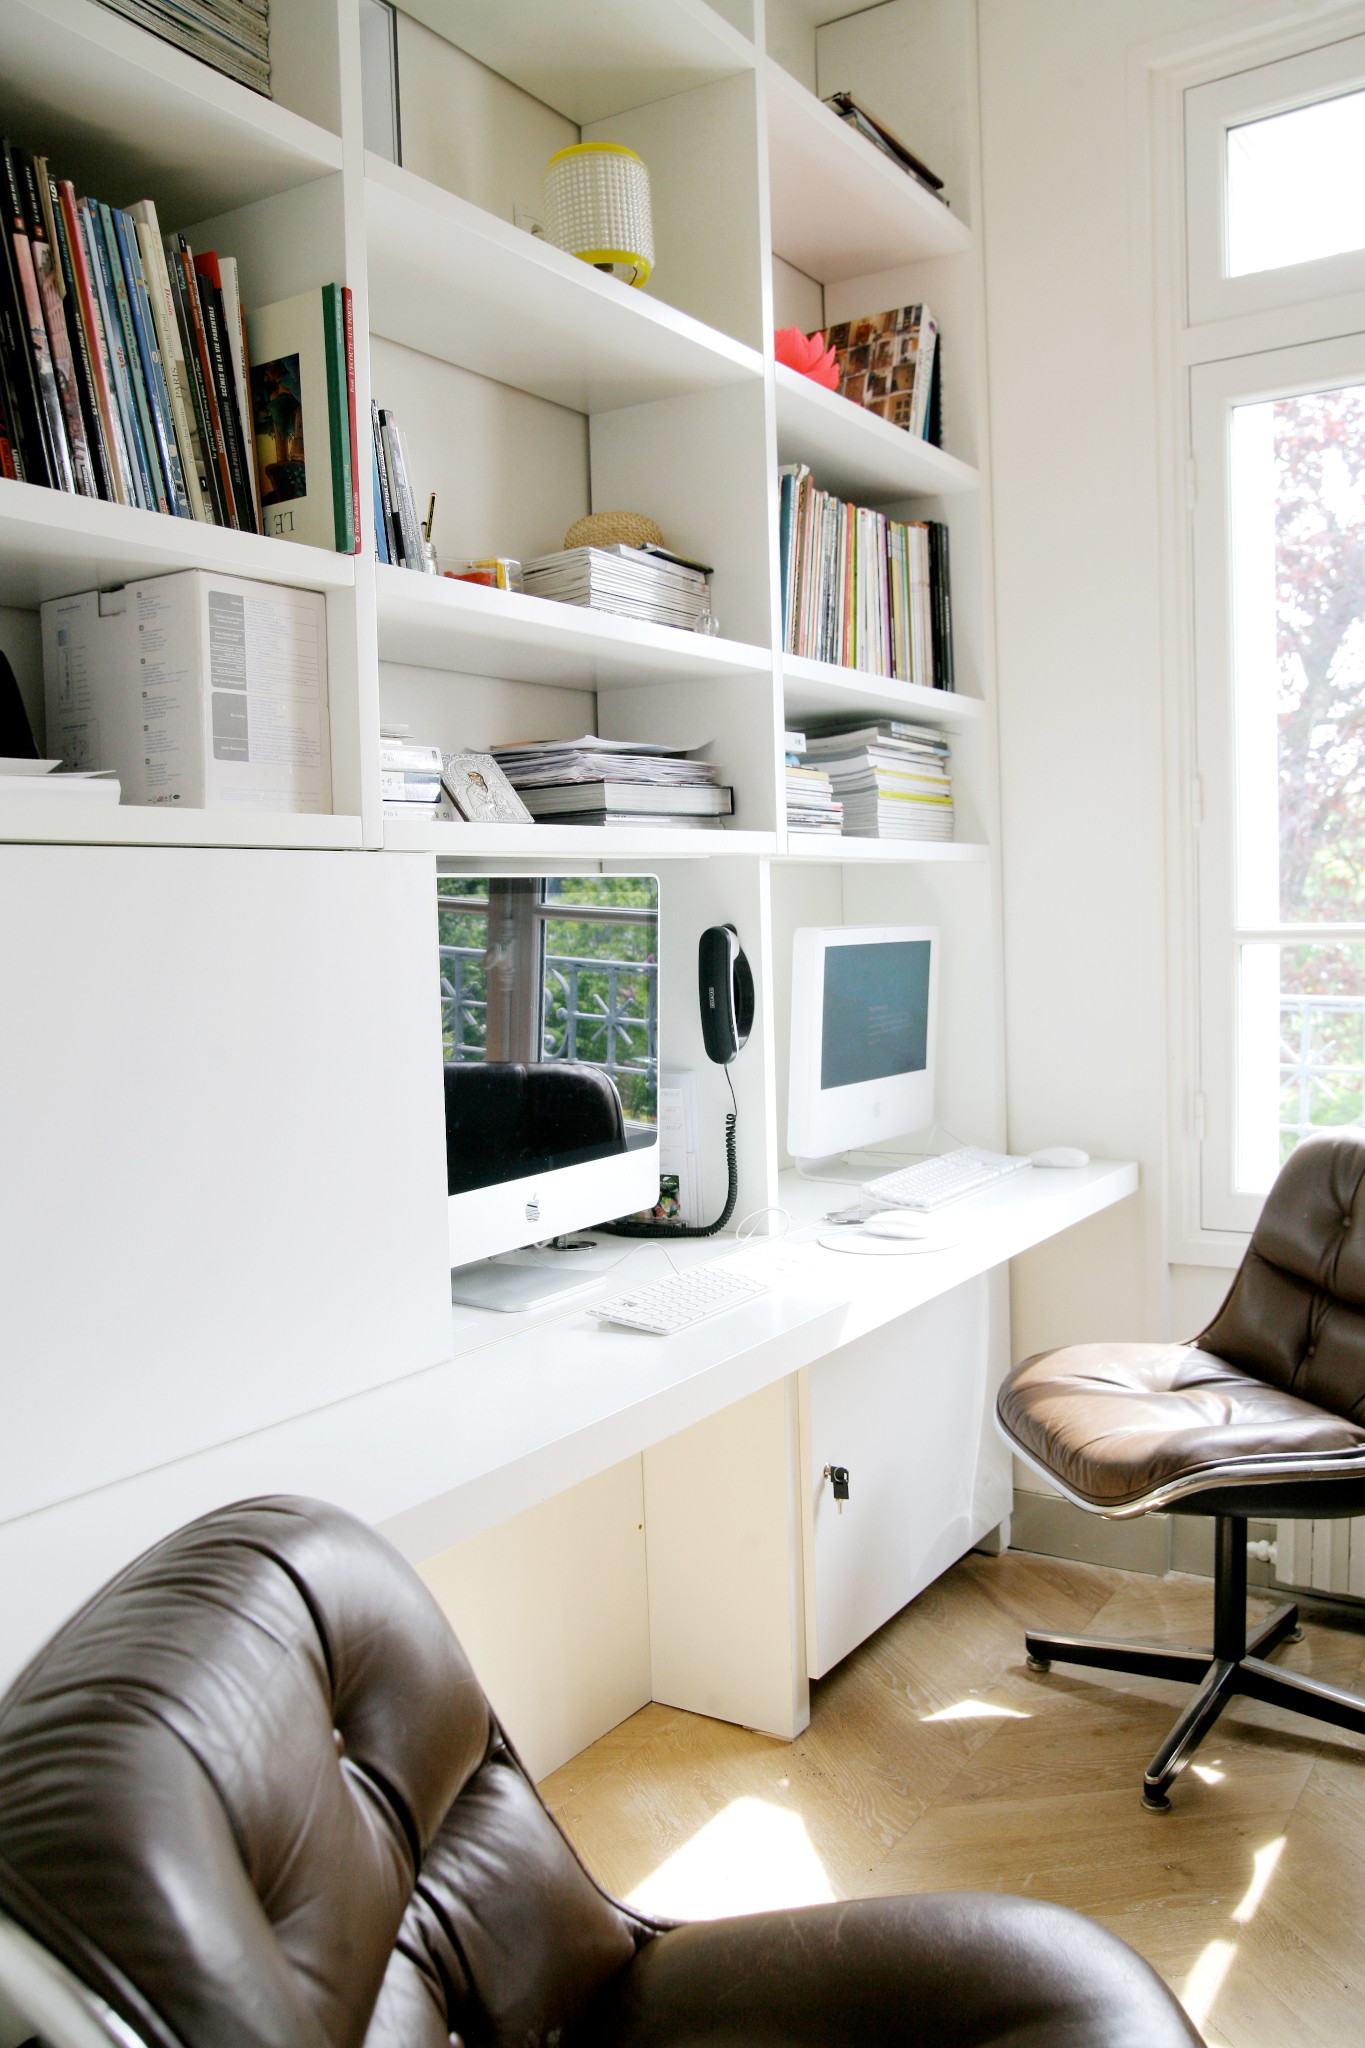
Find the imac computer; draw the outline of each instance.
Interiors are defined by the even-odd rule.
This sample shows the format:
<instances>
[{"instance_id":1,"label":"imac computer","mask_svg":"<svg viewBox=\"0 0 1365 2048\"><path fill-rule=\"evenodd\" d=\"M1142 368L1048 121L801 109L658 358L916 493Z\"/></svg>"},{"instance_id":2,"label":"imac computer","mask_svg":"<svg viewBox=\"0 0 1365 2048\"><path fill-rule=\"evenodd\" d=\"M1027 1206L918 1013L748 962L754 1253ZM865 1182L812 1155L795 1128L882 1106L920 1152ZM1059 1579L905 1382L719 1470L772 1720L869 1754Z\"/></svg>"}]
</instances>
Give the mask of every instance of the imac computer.
<instances>
[{"instance_id":1,"label":"imac computer","mask_svg":"<svg viewBox=\"0 0 1365 2048\"><path fill-rule=\"evenodd\" d=\"M849 1150L928 1129L933 1124L939 933L935 927L865 927L801 928L794 934L788 1148L799 1167L814 1169Z\"/></svg>"},{"instance_id":2,"label":"imac computer","mask_svg":"<svg viewBox=\"0 0 1365 2048\"><path fill-rule=\"evenodd\" d=\"M596 1278L604 1259L585 1250L531 1250L589 1225L650 1208L658 1201L658 1031L659 889L654 876L442 876L437 881L452 1299L489 1308L531 1308Z\"/></svg>"}]
</instances>

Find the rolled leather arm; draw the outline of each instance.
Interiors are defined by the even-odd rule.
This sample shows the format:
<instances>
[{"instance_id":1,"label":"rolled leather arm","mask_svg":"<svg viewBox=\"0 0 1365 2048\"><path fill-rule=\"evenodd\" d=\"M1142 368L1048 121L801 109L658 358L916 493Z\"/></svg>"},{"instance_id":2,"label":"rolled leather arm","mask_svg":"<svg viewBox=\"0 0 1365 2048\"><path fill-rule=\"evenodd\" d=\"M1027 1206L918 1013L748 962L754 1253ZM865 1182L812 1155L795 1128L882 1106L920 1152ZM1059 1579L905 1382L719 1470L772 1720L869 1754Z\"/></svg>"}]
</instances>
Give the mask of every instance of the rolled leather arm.
<instances>
[{"instance_id":1,"label":"rolled leather arm","mask_svg":"<svg viewBox=\"0 0 1365 2048\"><path fill-rule=\"evenodd\" d=\"M685 1926L649 1942L618 1977L571 2040L599 2048L1184 2048L1202 2048L1199 2034L1154 1971L1116 1936L1067 1908L1018 1897L959 1892L860 1900Z\"/></svg>"}]
</instances>

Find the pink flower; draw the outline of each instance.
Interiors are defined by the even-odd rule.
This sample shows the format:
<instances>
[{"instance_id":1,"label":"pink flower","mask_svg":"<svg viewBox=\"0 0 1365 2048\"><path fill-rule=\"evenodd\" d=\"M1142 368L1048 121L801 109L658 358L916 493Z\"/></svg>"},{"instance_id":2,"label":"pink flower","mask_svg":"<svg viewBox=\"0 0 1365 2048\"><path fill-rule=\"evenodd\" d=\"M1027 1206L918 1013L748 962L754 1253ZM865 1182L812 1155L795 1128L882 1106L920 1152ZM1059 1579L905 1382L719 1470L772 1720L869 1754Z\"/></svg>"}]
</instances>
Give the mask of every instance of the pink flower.
<instances>
[{"instance_id":1,"label":"pink flower","mask_svg":"<svg viewBox=\"0 0 1365 2048\"><path fill-rule=\"evenodd\" d=\"M824 334L820 332L807 336L799 328L792 327L775 331L775 352L777 361L808 377L824 387L833 390L838 388L839 376L837 360L833 349L826 348Z\"/></svg>"}]
</instances>

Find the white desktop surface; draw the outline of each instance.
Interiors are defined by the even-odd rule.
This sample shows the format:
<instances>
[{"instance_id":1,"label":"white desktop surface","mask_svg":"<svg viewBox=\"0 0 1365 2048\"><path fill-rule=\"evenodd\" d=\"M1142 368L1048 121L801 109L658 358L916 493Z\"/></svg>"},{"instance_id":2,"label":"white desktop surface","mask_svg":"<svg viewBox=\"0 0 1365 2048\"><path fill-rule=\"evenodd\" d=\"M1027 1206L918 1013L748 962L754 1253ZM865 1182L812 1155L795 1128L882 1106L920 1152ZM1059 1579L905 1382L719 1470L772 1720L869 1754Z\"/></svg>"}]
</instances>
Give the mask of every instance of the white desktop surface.
<instances>
[{"instance_id":1,"label":"white desktop surface","mask_svg":"<svg viewBox=\"0 0 1365 2048\"><path fill-rule=\"evenodd\" d=\"M782 1175L780 1198L792 1218L788 1235L737 1245L733 1238L635 1245L629 1258L563 1307L512 1315L455 1307L451 1359L407 1377L0 1526L0 1683L112 1569L187 1519L234 1499L281 1490L326 1498L377 1524L410 1560L425 1559L659 1442L1126 1197L1139 1185L1135 1164L1099 1162L1080 1169L1024 1169L951 1206L958 1242L943 1251L877 1259L851 1257L818 1245L825 1214L851 1198L842 1184ZM585 1314L586 1306L682 1265L724 1256L773 1281L770 1293L666 1339L602 1324Z\"/></svg>"}]
</instances>

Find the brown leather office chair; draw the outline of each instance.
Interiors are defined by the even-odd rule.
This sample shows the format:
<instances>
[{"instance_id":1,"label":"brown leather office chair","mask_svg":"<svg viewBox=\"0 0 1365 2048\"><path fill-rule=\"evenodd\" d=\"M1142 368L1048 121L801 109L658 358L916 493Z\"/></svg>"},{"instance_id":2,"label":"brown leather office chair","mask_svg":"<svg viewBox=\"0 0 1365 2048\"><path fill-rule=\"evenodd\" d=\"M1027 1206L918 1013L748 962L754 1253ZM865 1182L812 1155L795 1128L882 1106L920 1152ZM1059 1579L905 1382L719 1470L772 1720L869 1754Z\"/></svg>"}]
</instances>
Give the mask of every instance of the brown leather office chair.
<instances>
[{"instance_id":1,"label":"brown leather office chair","mask_svg":"<svg viewBox=\"0 0 1365 2048\"><path fill-rule=\"evenodd\" d=\"M317 1503L280 1497L226 1507L171 1536L114 1580L45 1647L0 1704L0 2006L7 1955L43 2013L53 2013L52 1977L125 2048L575 2048L814 2048L912 2041L919 2047L1187 2048L1199 2038L1154 1973L1115 1937L1072 1912L1029 1899L967 1893L868 1900L672 1928L615 1903L593 1883L539 1800L442 1616L419 1579L379 1537L347 1515ZM44 2022L44 2038L75 2048L87 2040L73 2024L62 2039Z\"/></svg>"},{"instance_id":2,"label":"brown leather office chair","mask_svg":"<svg viewBox=\"0 0 1365 2048\"><path fill-rule=\"evenodd\" d=\"M1208 1328L1189 1344L1087 1344L1033 1356L1014 1369L998 1396L998 1421L1014 1450L1074 1503L1116 1520L1158 1510L1216 1518L1213 1650L1029 1632L1025 1639L1029 1664L1042 1671L1056 1661L1192 1682L1196 1691L1145 1773L1143 1803L1155 1812L1169 1809L1168 1789L1231 1700L1242 1694L1365 1734L1365 1699L1267 1662L1274 1648L1299 1634L1296 1606L1285 1603L1248 1638L1246 1615L1246 1518L1340 1518L1365 1512L1365 1133L1352 1130L1314 1136L1293 1152L1274 1184L1226 1300Z\"/></svg>"}]
</instances>

